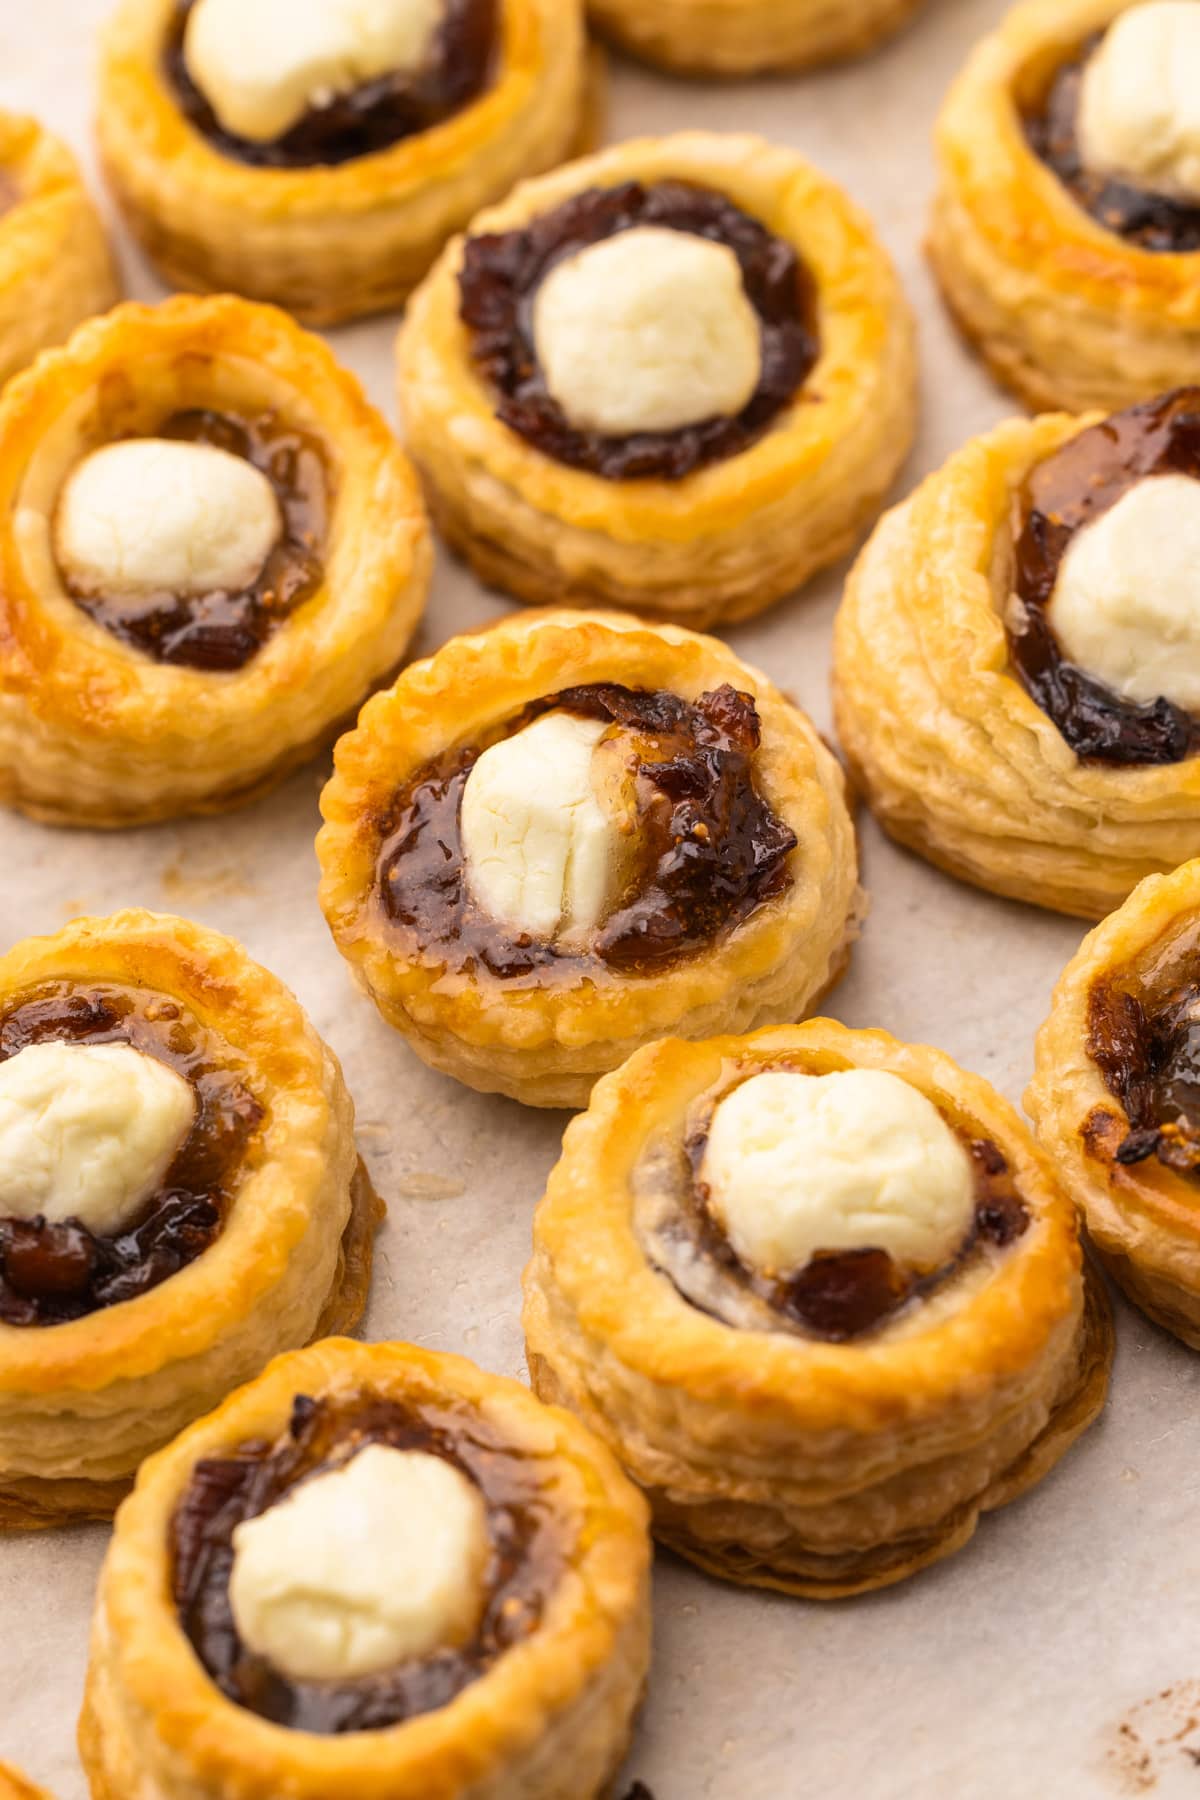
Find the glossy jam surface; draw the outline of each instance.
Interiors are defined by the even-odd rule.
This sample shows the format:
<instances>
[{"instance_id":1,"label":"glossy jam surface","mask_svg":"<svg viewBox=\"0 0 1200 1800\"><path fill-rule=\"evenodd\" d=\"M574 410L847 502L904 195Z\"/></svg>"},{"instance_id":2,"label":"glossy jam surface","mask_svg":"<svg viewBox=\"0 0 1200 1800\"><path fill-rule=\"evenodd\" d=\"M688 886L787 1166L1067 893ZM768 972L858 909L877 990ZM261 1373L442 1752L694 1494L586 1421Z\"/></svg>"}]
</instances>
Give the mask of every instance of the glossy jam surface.
<instances>
[{"instance_id":1,"label":"glossy jam surface","mask_svg":"<svg viewBox=\"0 0 1200 1800\"><path fill-rule=\"evenodd\" d=\"M1082 760L1117 765L1178 763L1200 749L1200 722L1165 697L1142 705L1126 699L1063 657L1047 614L1063 559L1076 533L1104 513L1143 478L1172 472L1200 479L1200 388L1187 388L1131 408L1079 433L1032 470L1019 497L1014 582L1020 605L1009 622L1009 646L1013 664L1024 685Z\"/></svg>"},{"instance_id":2,"label":"glossy jam surface","mask_svg":"<svg viewBox=\"0 0 1200 1800\"><path fill-rule=\"evenodd\" d=\"M1080 90L1088 62L1102 40L1098 34L1087 41L1076 54L1059 67L1025 115L1025 131L1033 152L1056 174L1080 207L1101 225L1137 247L1150 252L1189 253L1200 249L1200 206L1148 191L1084 167L1078 137Z\"/></svg>"},{"instance_id":3,"label":"glossy jam surface","mask_svg":"<svg viewBox=\"0 0 1200 1800\"><path fill-rule=\"evenodd\" d=\"M886 1250L871 1247L814 1256L804 1269L786 1280L770 1279L741 1261L710 1207L707 1185L699 1178L709 1135L706 1126L690 1137L685 1148L691 1175L681 1199L679 1226L690 1237L693 1253L709 1263L718 1274L745 1289L804 1334L830 1342L851 1342L883 1327L910 1304L931 1293L958 1270L980 1245L1003 1248L1025 1233L1029 1219L1002 1151L990 1140L962 1138L973 1167L976 1195L973 1226L958 1255L942 1268L918 1278L901 1269Z\"/></svg>"},{"instance_id":4,"label":"glossy jam surface","mask_svg":"<svg viewBox=\"0 0 1200 1800\"><path fill-rule=\"evenodd\" d=\"M199 1256L219 1235L239 1181L244 1154L264 1113L239 1076L222 1063L215 1038L176 999L149 991L62 982L44 986L8 1005L0 1016L0 1062L30 1045L58 1041L76 1044L127 1044L165 1064L191 1084L196 1100L196 1121L157 1190L128 1228L113 1237L97 1236L77 1221L55 1223L0 1218L0 1322L21 1326L48 1326L75 1319L146 1293Z\"/></svg>"},{"instance_id":5,"label":"glossy jam surface","mask_svg":"<svg viewBox=\"0 0 1200 1800\"><path fill-rule=\"evenodd\" d=\"M419 73L382 76L309 111L291 129L270 143L252 142L225 131L189 72L184 47L187 19L195 0L178 0L164 47L164 68L186 120L222 154L250 165L279 170L339 165L386 150L398 142L428 130L465 108L480 95L490 80L498 36L499 0L447 0L445 17L429 65Z\"/></svg>"},{"instance_id":6,"label":"glossy jam surface","mask_svg":"<svg viewBox=\"0 0 1200 1800\"><path fill-rule=\"evenodd\" d=\"M474 362L495 392L498 418L549 457L615 481L647 477L679 480L704 465L739 454L759 438L797 394L815 364L819 348L814 278L791 247L722 195L702 187L667 181L648 186L635 182L581 193L517 232L468 237L460 279L461 314L472 336ZM690 232L730 248L739 260L747 295L761 321L763 365L758 388L740 415L716 418L672 431L614 437L575 428L548 391L533 339L533 307L540 284L555 265L625 229L653 225Z\"/></svg>"},{"instance_id":7,"label":"glossy jam surface","mask_svg":"<svg viewBox=\"0 0 1200 1800\"><path fill-rule=\"evenodd\" d=\"M507 982L542 981L557 971L575 978L594 960L625 973L651 972L705 946L791 885L787 861L798 840L789 827L775 815L757 787L752 763L760 741L759 716L751 698L726 685L691 704L670 693L598 684L564 691L535 705L496 735L505 737L554 707L626 727L637 745L639 855L627 889L585 957L526 936L512 936L473 902L465 869L460 824L462 794L471 769L486 745L456 748L425 769L399 794L383 833L377 876L385 918L410 936L419 953L461 971L485 970Z\"/></svg>"},{"instance_id":8,"label":"glossy jam surface","mask_svg":"<svg viewBox=\"0 0 1200 1800\"><path fill-rule=\"evenodd\" d=\"M225 1458L198 1463L176 1511L171 1536L173 1593L183 1628L206 1670L229 1699L275 1724L324 1735L383 1729L445 1706L512 1648L537 1629L562 1572L568 1547L541 1487L535 1459L504 1443L481 1416L464 1406L406 1405L366 1393L346 1402L296 1398L289 1431L275 1443L249 1442ZM372 1676L340 1683L293 1682L246 1648L239 1639L229 1600L233 1532L239 1524L266 1511L302 1478L337 1467L371 1443L443 1456L477 1485L486 1503L491 1549L483 1613L473 1640Z\"/></svg>"},{"instance_id":9,"label":"glossy jam surface","mask_svg":"<svg viewBox=\"0 0 1200 1800\"><path fill-rule=\"evenodd\" d=\"M91 619L122 642L161 663L217 672L243 669L290 616L319 590L324 578L323 559L330 489L324 456L315 439L266 413L250 419L204 410L190 410L171 415L149 435L179 441L210 445L249 461L272 484L284 521L283 534L253 586L240 591L185 597L168 592L150 602L116 594L95 597L65 583L72 599Z\"/></svg>"},{"instance_id":10,"label":"glossy jam surface","mask_svg":"<svg viewBox=\"0 0 1200 1800\"><path fill-rule=\"evenodd\" d=\"M1200 1173L1200 955L1193 946L1176 961L1172 974L1160 987L1126 974L1097 982L1090 994L1088 1052L1128 1117L1130 1131L1114 1151L1118 1162L1129 1166L1153 1157L1180 1174Z\"/></svg>"}]
</instances>

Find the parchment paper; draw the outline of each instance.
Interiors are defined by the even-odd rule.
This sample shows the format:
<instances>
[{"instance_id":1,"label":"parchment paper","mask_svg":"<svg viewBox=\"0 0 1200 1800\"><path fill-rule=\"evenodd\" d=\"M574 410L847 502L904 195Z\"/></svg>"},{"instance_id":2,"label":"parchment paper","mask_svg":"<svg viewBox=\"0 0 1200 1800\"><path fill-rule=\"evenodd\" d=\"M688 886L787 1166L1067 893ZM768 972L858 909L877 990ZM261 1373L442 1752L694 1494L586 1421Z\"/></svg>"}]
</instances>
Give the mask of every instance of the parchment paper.
<instances>
[{"instance_id":1,"label":"parchment paper","mask_svg":"<svg viewBox=\"0 0 1200 1800\"><path fill-rule=\"evenodd\" d=\"M657 1570L657 1650L649 1702L628 1770L662 1800L1015 1800L1143 1794L1200 1800L1200 1546L1195 1529L1200 1362L1124 1306L1110 1412L1031 1498L986 1522L966 1553L881 1596L822 1607L725 1589L663 1556ZM316 906L313 849L324 762L250 810L211 822L116 835L68 834L0 818L0 943L56 929L72 915L136 904L185 913L235 935L290 983L341 1058L358 1105L362 1147L389 1206L366 1332L465 1353L500 1373L523 1372L518 1286L534 1207L566 1121L477 1096L426 1070L353 989ZM677 84L614 63L610 137L694 126L761 131L801 149L867 205L897 259L922 319L925 423L901 490L1011 408L958 345L937 304L919 252L931 180L928 135L939 98L970 44L1003 13L1003 0L935 0L909 34L870 61L808 79L721 88ZM887 845L867 820L862 834L873 912L850 974L829 1005L842 1020L938 1044L1019 1100L1055 976L1080 941L1080 926L966 890ZM91 1528L0 1541L0 1750L65 1800L84 1800L73 1744L93 1587L107 1532ZM37 112L88 157L94 33L109 0L0 0L0 104ZM827 726L828 635L844 569L731 638ZM420 650L503 608L442 555ZM392 319L336 334L336 347L392 418ZM160 290L123 244L130 291L149 298Z\"/></svg>"}]
</instances>

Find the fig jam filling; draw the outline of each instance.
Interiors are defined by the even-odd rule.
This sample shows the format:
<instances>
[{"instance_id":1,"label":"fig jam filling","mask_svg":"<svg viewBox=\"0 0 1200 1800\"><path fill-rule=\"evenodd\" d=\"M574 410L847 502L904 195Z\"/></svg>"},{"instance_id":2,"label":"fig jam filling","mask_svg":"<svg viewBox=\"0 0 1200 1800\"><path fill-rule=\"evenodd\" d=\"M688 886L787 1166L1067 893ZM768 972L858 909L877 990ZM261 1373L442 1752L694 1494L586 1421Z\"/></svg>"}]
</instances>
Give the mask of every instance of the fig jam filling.
<instances>
[{"instance_id":1,"label":"fig jam filling","mask_svg":"<svg viewBox=\"0 0 1200 1800\"><path fill-rule=\"evenodd\" d=\"M786 1279L773 1278L743 1263L711 1208L711 1192L700 1176L716 1101L670 1162L656 1158L635 1179L637 1228L647 1256L689 1304L737 1329L780 1330L833 1343L853 1342L894 1323L908 1308L929 1297L980 1255L1003 1249L1021 1237L1029 1226L1029 1215L1001 1149L989 1139L971 1139L952 1125L972 1160L976 1199L972 1226L958 1253L939 1269L920 1275L901 1268L887 1251L876 1246L816 1255L802 1270Z\"/></svg>"},{"instance_id":2,"label":"fig jam filling","mask_svg":"<svg viewBox=\"0 0 1200 1800\"><path fill-rule=\"evenodd\" d=\"M0 1217L0 1322L17 1326L49 1326L75 1319L145 1294L201 1255L219 1236L237 1187L244 1153L263 1116L262 1108L221 1057L214 1037L177 1001L163 994L100 984L84 987L67 981L46 984L7 1006L0 1016L0 1063L38 1043L127 1044L169 1067L191 1084L197 1105L194 1124L157 1190L124 1230L113 1236L95 1235L76 1219L61 1223Z\"/></svg>"},{"instance_id":3,"label":"fig jam filling","mask_svg":"<svg viewBox=\"0 0 1200 1800\"><path fill-rule=\"evenodd\" d=\"M1081 88L1089 61L1101 43L1103 34L1097 33L1056 70L1023 119L1027 139L1033 151L1055 174L1081 208L1105 228L1143 250L1162 253L1189 253L1200 249L1200 204L1178 200L1085 168L1077 136Z\"/></svg>"},{"instance_id":4,"label":"fig jam filling","mask_svg":"<svg viewBox=\"0 0 1200 1800\"><path fill-rule=\"evenodd\" d=\"M283 532L256 581L245 590L184 597L169 592L150 598L85 593L67 579L64 585L76 605L115 638L160 663L216 672L233 672L246 666L288 618L318 591L324 579L323 553L326 534L329 484L324 456L315 438L285 424L273 412L246 418L196 408L175 413L146 435L215 447L246 460L268 479L275 492L283 519Z\"/></svg>"},{"instance_id":5,"label":"fig jam filling","mask_svg":"<svg viewBox=\"0 0 1200 1800\"><path fill-rule=\"evenodd\" d=\"M467 237L460 280L461 315L472 335L474 364L495 391L497 415L508 427L560 462L615 480L651 477L679 480L705 465L739 454L755 442L794 399L819 357L815 279L793 248L720 193L678 181L648 185L637 182L583 192L516 232ZM538 289L555 265L625 230L648 225L688 232L728 247L738 258L747 295L761 323L762 371L758 387L742 412L669 431L615 436L575 428L547 388L534 340L533 311Z\"/></svg>"},{"instance_id":6,"label":"fig jam filling","mask_svg":"<svg viewBox=\"0 0 1200 1800\"><path fill-rule=\"evenodd\" d=\"M275 169L301 169L342 164L384 151L401 141L427 131L464 109L482 93L491 77L498 41L498 0L446 0L445 14L427 65L420 71L388 73L308 110L287 132L267 143L250 141L225 130L191 75L185 53L186 22L196 0L177 0L164 47L164 70L186 119L221 154L250 165Z\"/></svg>"},{"instance_id":7,"label":"fig jam filling","mask_svg":"<svg viewBox=\"0 0 1200 1800\"><path fill-rule=\"evenodd\" d=\"M1018 500L1015 589L1021 604L1007 624L1010 655L1021 681L1081 760L1114 765L1175 764L1200 750L1200 721L1165 697L1141 704L1126 699L1063 657L1047 612L1065 555L1076 533L1108 510L1143 478L1174 472L1200 480L1200 388L1182 388L1169 395L1139 404L1079 433L1031 471Z\"/></svg>"},{"instance_id":8,"label":"fig jam filling","mask_svg":"<svg viewBox=\"0 0 1200 1800\"><path fill-rule=\"evenodd\" d=\"M670 693L599 684L569 689L535 703L494 735L506 738L554 708L587 718L609 720L636 735L639 846L634 871L611 916L600 926L589 952L567 951L527 935L513 935L474 903L467 878L460 824L463 789L486 743L452 749L419 772L398 796L385 826L376 869L383 910L388 920L411 936L419 953L459 972L484 970L508 982L539 981L558 970L575 976L593 960L630 975L654 971L711 943L789 887L788 858L798 843L795 834L772 810L756 785L753 763L762 732L752 697L724 686L689 703Z\"/></svg>"},{"instance_id":9,"label":"fig jam filling","mask_svg":"<svg viewBox=\"0 0 1200 1800\"><path fill-rule=\"evenodd\" d=\"M1116 1161L1129 1167L1153 1157L1175 1172L1189 1175L1200 1171L1200 969L1193 954L1173 981L1157 992L1120 977L1097 983L1090 994L1088 1052L1128 1117L1129 1131L1115 1148Z\"/></svg>"},{"instance_id":10,"label":"fig jam filling","mask_svg":"<svg viewBox=\"0 0 1200 1800\"><path fill-rule=\"evenodd\" d=\"M174 1516L171 1538L173 1596L183 1628L209 1675L231 1701L278 1725L324 1735L382 1729L443 1707L537 1629L561 1575L566 1547L552 1511L542 1496L534 1458L501 1441L482 1416L462 1405L410 1406L365 1393L345 1402L297 1397L288 1433L274 1443L249 1442L227 1457L198 1463ZM300 1480L343 1465L361 1449L374 1444L438 1455L475 1482L486 1503L491 1550L482 1615L473 1639L369 1677L340 1683L293 1681L245 1646L239 1637L229 1598L234 1529L279 1501Z\"/></svg>"}]
</instances>

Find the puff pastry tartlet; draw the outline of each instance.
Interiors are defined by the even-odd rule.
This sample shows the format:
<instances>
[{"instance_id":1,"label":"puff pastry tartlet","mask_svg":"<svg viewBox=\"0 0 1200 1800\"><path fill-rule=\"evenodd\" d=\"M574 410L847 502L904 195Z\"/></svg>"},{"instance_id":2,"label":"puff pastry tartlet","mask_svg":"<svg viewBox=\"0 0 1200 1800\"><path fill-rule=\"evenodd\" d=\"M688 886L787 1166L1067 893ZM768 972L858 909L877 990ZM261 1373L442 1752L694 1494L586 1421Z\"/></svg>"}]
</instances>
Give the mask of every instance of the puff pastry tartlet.
<instances>
[{"instance_id":1,"label":"puff pastry tartlet","mask_svg":"<svg viewBox=\"0 0 1200 1800\"><path fill-rule=\"evenodd\" d=\"M426 1061L474 1087L544 1106L584 1105L594 1080L641 1044L670 1031L693 1036L802 1015L843 971L860 912L855 838L840 768L808 721L767 680L714 640L613 616L552 612L514 615L484 633L457 638L373 700L336 751L336 772L322 799L321 903L339 947L382 1012Z\"/></svg>"},{"instance_id":2,"label":"puff pastry tartlet","mask_svg":"<svg viewBox=\"0 0 1200 1800\"><path fill-rule=\"evenodd\" d=\"M0 386L47 347L62 342L85 318L110 308L118 298L116 272L103 227L69 148L32 119L0 110Z\"/></svg>"},{"instance_id":3,"label":"puff pastry tartlet","mask_svg":"<svg viewBox=\"0 0 1200 1800\"><path fill-rule=\"evenodd\" d=\"M308 323L325 324L402 304L452 234L524 176L541 172L574 151L586 126L591 95L581 0L234 0L121 0L104 38L99 121L101 152L114 190L147 254L172 284L193 289L226 289L283 305Z\"/></svg>"},{"instance_id":4,"label":"puff pastry tartlet","mask_svg":"<svg viewBox=\"0 0 1200 1800\"><path fill-rule=\"evenodd\" d=\"M1027 0L976 48L945 103L938 129L940 179L929 242L933 263L952 312L1000 379L1034 407L1115 408L1200 377L1200 153L1189 96L1200 79L1200 11L1188 0Z\"/></svg>"},{"instance_id":5,"label":"puff pastry tartlet","mask_svg":"<svg viewBox=\"0 0 1200 1800\"><path fill-rule=\"evenodd\" d=\"M1118 910L1090 933L1058 982L1049 1016L1038 1035L1035 1077L1026 1096L1026 1107L1064 1185L1083 1210L1092 1241L1112 1276L1149 1317L1195 1348L1200 1348L1200 1216L1197 1181L1200 1164L1200 1088L1196 1076L1200 1029L1200 861L1190 861L1168 875L1147 877Z\"/></svg>"},{"instance_id":6,"label":"puff pastry tartlet","mask_svg":"<svg viewBox=\"0 0 1200 1800\"><path fill-rule=\"evenodd\" d=\"M1113 1336L1103 1288L1083 1267L1073 1210L1014 1111L987 1085L936 1051L820 1020L735 1038L651 1044L597 1086L589 1110L573 1121L536 1217L524 1317L534 1391L572 1408L609 1443L650 1498L658 1537L702 1568L738 1582L829 1599L894 1583L964 1545L982 1513L1007 1503L1039 1480L1102 1407Z\"/></svg>"},{"instance_id":7,"label":"puff pastry tartlet","mask_svg":"<svg viewBox=\"0 0 1200 1800\"><path fill-rule=\"evenodd\" d=\"M1050 415L1006 424L969 444L883 521L852 572L835 629L835 710L841 741L875 812L890 834L952 873L998 893L1096 919L1121 902L1141 878L1200 853L1200 434L1200 389L1184 389L1110 417Z\"/></svg>"},{"instance_id":8,"label":"puff pastry tartlet","mask_svg":"<svg viewBox=\"0 0 1200 1800\"><path fill-rule=\"evenodd\" d=\"M286 988L231 940L177 918L129 910L107 919L80 919L53 937L26 940L0 959L0 1526L25 1528L111 1514L143 1457L265 1365L274 1353L356 1324L365 1302L380 1206L355 1149L353 1108L337 1063Z\"/></svg>"},{"instance_id":9,"label":"puff pastry tartlet","mask_svg":"<svg viewBox=\"0 0 1200 1800\"><path fill-rule=\"evenodd\" d=\"M910 313L893 269L864 217L833 184L792 153L754 138L695 133L630 142L525 185L450 246L414 299L400 341L400 384L408 435L441 529L482 578L529 602L577 600L635 607L697 626L748 616L773 602L844 553L873 514L908 450L915 416L914 353Z\"/></svg>"},{"instance_id":10,"label":"puff pastry tartlet","mask_svg":"<svg viewBox=\"0 0 1200 1800\"><path fill-rule=\"evenodd\" d=\"M545 1408L523 1388L453 1358L398 1344L362 1346L331 1340L278 1361L147 1465L121 1515L101 1578L79 1743L95 1800L120 1800L142 1789L168 1800L275 1800L597 1800L617 1773L646 1676L649 1651L649 1544L644 1503L604 1447L565 1413Z\"/></svg>"},{"instance_id":11,"label":"puff pastry tartlet","mask_svg":"<svg viewBox=\"0 0 1200 1800\"><path fill-rule=\"evenodd\" d=\"M385 424L325 346L275 310L223 297L126 306L90 323L10 385L0 407L0 800L50 822L121 826L234 805L269 786L314 752L401 659L424 603L433 553L416 479Z\"/></svg>"},{"instance_id":12,"label":"puff pastry tartlet","mask_svg":"<svg viewBox=\"0 0 1200 1800\"><path fill-rule=\"evenodd\" d=\"M588 0L590 18L598 29L625 50L669 71L702 76L736 77L775 71L797 70L864 53L896 31L915 13L923 0L658 0L651 6L640 0Z\"/></svg>"}]
</instances>

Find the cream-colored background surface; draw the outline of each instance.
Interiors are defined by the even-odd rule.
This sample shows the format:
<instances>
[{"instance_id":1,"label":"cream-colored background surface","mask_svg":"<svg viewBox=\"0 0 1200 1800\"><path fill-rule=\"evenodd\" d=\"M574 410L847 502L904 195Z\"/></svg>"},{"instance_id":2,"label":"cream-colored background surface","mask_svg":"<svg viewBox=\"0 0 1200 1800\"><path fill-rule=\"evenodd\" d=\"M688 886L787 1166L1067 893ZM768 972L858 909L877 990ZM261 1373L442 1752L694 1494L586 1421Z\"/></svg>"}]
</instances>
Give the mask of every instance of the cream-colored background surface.
<instances>
[{"instance_id":1,"label":"cream-colored background surface","mask_svg":"<svg viewBox=\"0 0 1200 1800\"><path fill-rule=\"evenodd\" d=\"M1123 1307L1114 1397L1108 1416L1032 1498L986 1523L967 1552L898 1590L827 1608L728 1591L664 1559L657 1574L657 1655L648 1706L629 1769L662 1800L1034 1800L1152 1793L1164 1800L1200 1795L1200 1538L1197 1533L1200 1362ZM322 763L249 811L213 822L101 838L0 820L0 941L55 929L71 915L134 903L186 913L235 934L291 984L342 1058L359 1107L362 1146L389 1206L367 1331L466 1353L500 1372L522 1369L517 1294L533 1209L564 1121L472 1094L425 1070L352 989L316 907L313 851ZM1003 12L1002 0L934 0L913 30L870 62L806 80L715 89L670 83L623 66L615 72L610 136L693 126L764 130L808 153L873 212L922 314L925 421L906 484L1009 409L956 343L937 306L918 251L931 181L927 134L941 93L971 42ZM935 1042L1018 1098L1031 1068L1032 1036L1081 927L962 889L884 844L868 822L862 835L873 911L852 972L830 1007L843 1020ZM89 1529L0 1542L0 1750L67 1800L84 1800L73 1747L91 1592L106 1533ZM34 110L88 152L93 33L108 0L0 0L0 104ZM828 639L841 570L732 638L827 725ZM494 617L500 606L443 557L421 645L428 650L460 627ZM390 414L393 319L337 334L335 344ZM138 295L157 290L127 251L126 272Z\"/></svg>"}]
</instances>

